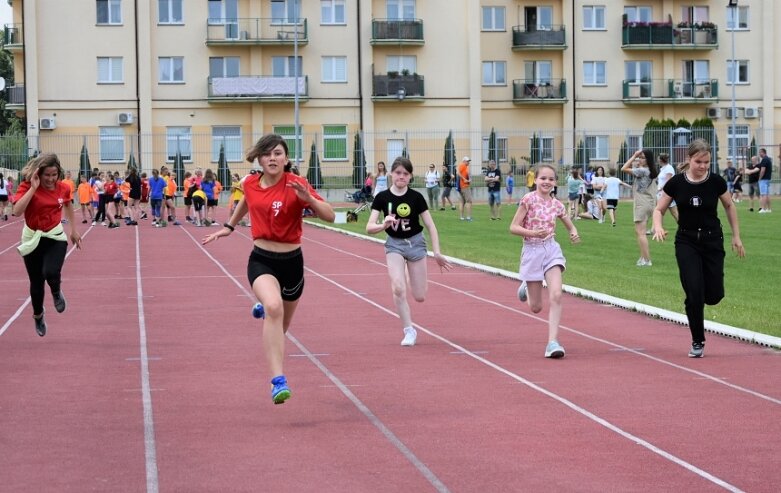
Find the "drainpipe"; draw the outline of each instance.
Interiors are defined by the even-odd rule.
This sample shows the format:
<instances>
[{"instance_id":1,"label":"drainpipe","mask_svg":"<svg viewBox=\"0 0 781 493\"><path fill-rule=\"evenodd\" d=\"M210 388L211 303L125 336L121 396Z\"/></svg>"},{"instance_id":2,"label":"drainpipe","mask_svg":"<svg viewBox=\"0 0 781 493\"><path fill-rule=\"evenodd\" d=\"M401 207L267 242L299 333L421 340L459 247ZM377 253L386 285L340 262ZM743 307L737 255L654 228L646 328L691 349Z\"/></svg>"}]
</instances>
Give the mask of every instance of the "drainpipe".
<instances>
[{"instance_id":1,"label":"drainpipe","mask_svg":"<svg viewBox=\"0 0 781 493\"><path fill-rule=\"evenodd\" d=\"M360 0L356 1L357 27L357 47L358 69L358 87L359 109L359 128L362 133L364 128L363 122L364 118L364 113L362 91L362 75L363 71L362 68L361 45L361 17Z\"/></svg>"},{"instance_id":2,"label":"drainpipe","mask_svg":"<svg viewBox=\"0 0 781 493\"><path fill-rule=\"evenodd\" d=\"M136 77L135 75L136 89L137 136L138 152L138 166L140 170L142 167L142 161L141 157L142 153L141 130L140 96L140 75L139 52L139 25L138 4L138 0L135 0L134 4L135 26L134 35L135 33L135 55Z\"/></svg>"}]
</instances>

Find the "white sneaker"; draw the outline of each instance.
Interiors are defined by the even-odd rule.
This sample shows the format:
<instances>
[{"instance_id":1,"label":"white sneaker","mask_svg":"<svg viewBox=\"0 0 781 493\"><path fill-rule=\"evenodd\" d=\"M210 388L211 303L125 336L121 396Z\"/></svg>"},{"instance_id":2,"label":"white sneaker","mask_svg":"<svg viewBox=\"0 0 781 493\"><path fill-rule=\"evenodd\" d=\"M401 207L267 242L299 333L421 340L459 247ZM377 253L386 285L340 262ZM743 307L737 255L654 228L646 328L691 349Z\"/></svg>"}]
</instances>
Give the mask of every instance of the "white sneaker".
<instances>
[{"instance_id":1,"label":"white sneaker","mask_svg":"<svg viewBox=\"0 0 781 493\"><path fill-rule=\"evenodd\" d=\"M94 221L92 221L91 225L94 226L96 226L96 222Z\"/></svg>"},{"instance_id":2,"label":"white sneaker","mask_svg":"<svg viewBox=\"0 0 781 493\"><path fill-rule=\"evenodd\" d=\"M414 346L416 342L417 333L415 329L411 327L406 327L408 328L404 328L404 337L400 344L403 346Z\"/></svg>"},{"instance_id":3,"label":"white sneaker","mask_svg":"<svg viewBox=\"0 0 781 493\"><path fill-rule=\"evenodd\" d=\"M548 343L546 347L545 354L545 358L551 358L556 359L565 357L565 350L559 343L555 340Z\"/></svg>"}]
</instances>

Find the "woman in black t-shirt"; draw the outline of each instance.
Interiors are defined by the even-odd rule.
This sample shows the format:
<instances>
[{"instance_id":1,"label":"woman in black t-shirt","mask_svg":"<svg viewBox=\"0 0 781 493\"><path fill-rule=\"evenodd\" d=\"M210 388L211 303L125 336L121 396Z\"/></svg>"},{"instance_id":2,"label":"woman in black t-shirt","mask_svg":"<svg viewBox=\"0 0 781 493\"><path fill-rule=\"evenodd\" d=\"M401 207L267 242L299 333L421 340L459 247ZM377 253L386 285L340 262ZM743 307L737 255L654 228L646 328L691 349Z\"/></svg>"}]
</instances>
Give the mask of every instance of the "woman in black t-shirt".
<instances>
[{"instance_id":1,"label":"woman in black t-shirt","mask_svg":"<svg viewBox=\"0 0 781 493\"><path fill-rule=\"evenodd\" d=\"M693 342L688 357L702 358L704 346L704 304L715 305L724 297L724 256L723 235L717 211L719 201L723 205L732 233L732 248L740 258L746 255L741 241L736 209L723 178L710 172L711 153L709 144L700 138L690 144L688 150L689 161L683 165L681 173L674 176L666 183L653 214L654 240L663 242L668 232L663 229L662 218L671 201L675 199L679 212L678 230L675 239L675 249L681 283L686 296L685 307Z\"/></svg>"},{"instance_id":2,"label":"woman in black t-shirt","mask_svg":"<svg viewBox=\"0 0 781 493\"><path fill-rule=\"evenodd\" d=\"M395 305L404 330L403 346L413 346L416 341L416 331L412 325L409 305L406 296L408 276L410 290L414 299L419 302L424 301L427 289L427 252L425 239L423 235L423 224L427 228L431 239L434 258L441 269L448 269L452 266L440 252L438 233L423 195L408 187L413 169L411 160L400 156L393 162L389 176L390 187L378 193L372 203L372 210L366 226L366 233L374 234L384 231L387 235L385 247L387 265ZM378 223L380 213L384 214L384 220Z\"/></svg>"}]
</instances>

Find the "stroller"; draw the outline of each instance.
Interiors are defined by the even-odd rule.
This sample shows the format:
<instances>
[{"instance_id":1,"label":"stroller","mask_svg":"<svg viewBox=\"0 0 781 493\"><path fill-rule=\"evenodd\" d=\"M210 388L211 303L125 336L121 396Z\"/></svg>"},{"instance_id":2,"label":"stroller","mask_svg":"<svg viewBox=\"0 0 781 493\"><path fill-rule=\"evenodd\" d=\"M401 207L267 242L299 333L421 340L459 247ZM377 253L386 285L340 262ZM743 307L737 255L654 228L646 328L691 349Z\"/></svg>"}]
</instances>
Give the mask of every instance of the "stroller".
<instances>
[{"instance_id":1,"label":"stroller","mask_svg":"<svg viewBox=\"0 0 781 493\"><path fill-rule=\"evenodd\" d=\"M373 199L371 192L371 186L367 184L360 189L353 193L345 192L345 200L347 201L354 202L359 205L351 211L347 212L347 222L357 222L358 218L358 213L367 209L370 205Z\"/></svg>"}]
</instances>

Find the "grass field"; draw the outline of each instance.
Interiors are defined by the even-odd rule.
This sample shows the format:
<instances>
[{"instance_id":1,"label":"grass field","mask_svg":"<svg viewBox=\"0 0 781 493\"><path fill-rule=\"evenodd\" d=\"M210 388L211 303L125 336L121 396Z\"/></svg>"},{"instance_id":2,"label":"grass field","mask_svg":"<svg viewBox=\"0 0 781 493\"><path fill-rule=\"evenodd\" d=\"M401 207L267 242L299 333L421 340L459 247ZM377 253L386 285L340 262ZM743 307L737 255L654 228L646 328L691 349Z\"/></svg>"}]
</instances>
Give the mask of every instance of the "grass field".
<instances>
[{"instance_id":1,"label":"grass field","mask_svg":"<svg viewBox=\"0 0 781 493\"><path fill-rule=\"evenodd\" d=\"M567 269L563 277L566 284L682 313L684 295L679 281L673 242L675 226L671 217L665 217L665 224L670 232L668 241L661 243L650 241L652 267L635 267L639 252L633 231L631 202L622 201L618 209L616 228L590 220L580 220L575 223L582 240L580 244L571 245L564 227L559 223L557 235L567 259ZM731 234L726 218L722 216L727 252L725 263L725 281L726 297L715 307L706 306L706 319L749 330L781 337L781 264L776 256L781 248L781 209L771 214L760 214L748 211L748 201L737 204L742 238L748 256L740 260L730 249ZM509 233L509 225L516 208L512 205L502 205L501 220L491 222L487 205L476 204L473 211L474 222L461 222L457 211L431 211L439 232L442 254L512 271L518 271L522 239ZM335 226L354 232L364 233L369 212L361 212L357 223L340 224Z\"/></svg>"}]
</instances>

